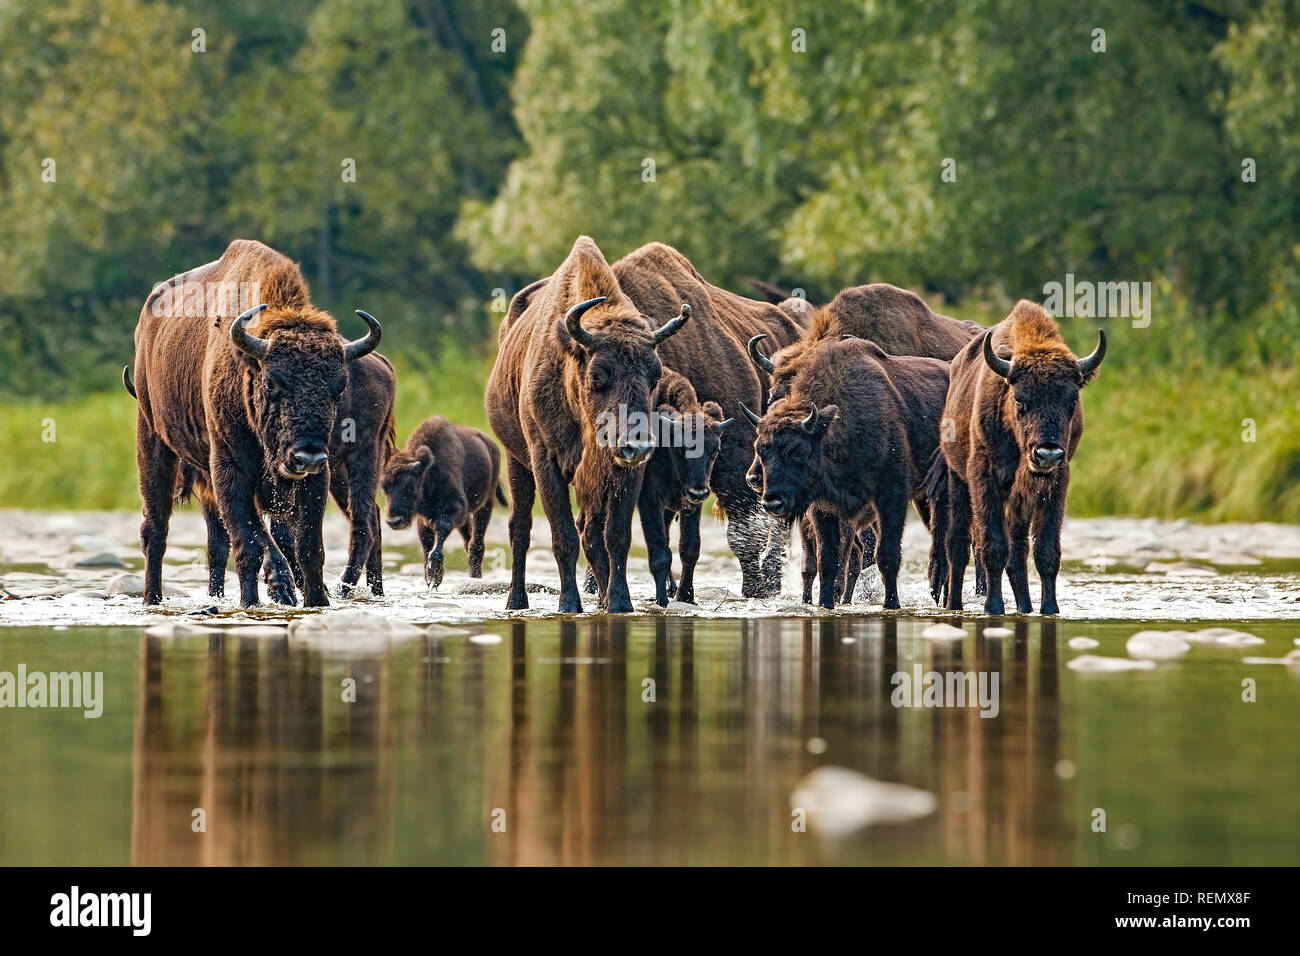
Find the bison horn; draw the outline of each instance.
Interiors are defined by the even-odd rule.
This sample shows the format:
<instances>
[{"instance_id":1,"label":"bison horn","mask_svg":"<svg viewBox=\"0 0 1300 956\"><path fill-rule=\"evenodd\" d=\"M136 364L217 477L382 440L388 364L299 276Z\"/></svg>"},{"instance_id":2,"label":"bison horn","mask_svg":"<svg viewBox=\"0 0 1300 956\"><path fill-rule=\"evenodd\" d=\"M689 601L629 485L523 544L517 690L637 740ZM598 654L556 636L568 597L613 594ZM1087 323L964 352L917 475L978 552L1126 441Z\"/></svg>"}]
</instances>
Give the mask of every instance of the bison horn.
<instances>
[{"instance_id":1,"label":"bison horn","mask_svg":"<svg viewBox=\"0 0 1300 956\"><path fill-rule=\"evenodd\" d=\"M990 329L985 334L983 341L983 356L986 363L993 371L1003 378L1007 378L1011 369L1011 362L998 356L993 350L992 337L994 330Z\"/></svg>"},{"instance_id":2,"label":"bison horn","mask_svg":"<svg viewBox=\"0 0 1300 956\"><path fill-rule=\"evenodd\" d=\"M264 303L247 310L238 317L230 328L230 338L235 346L259 362L265 359L269 346L268 342L247 332L245 328L247 321L266 309L268 305Z\"/></svg>"},{"instance_id":3,"label":"bison horn","mask_svg":"<svg viewBox=\"0 0 1300 956\"><path fill-rule=\"evenodd\" d=\"M373 352L379 344L382 336L382 329L380 323L365 311L355 310L357 315L365 321L369 328L368 334L364 338L348 342L345 346L345 358L348 363Z\"/></svg>"},{"instance_id":4,"label":"bison horn","mask_svg":"<svg viewBox=\"0 0 1300 956\"><path fill-rule=\"evenodd\" d=\"M592 307L606 300L606 296L601 296L576 304L567 311L564 319L566 328L573 340L582 346L589 349L595 347L597 343L596 338L584 329L580 323L581 316Z\"/></svg>"},{"instance_id":5,"label":"bison horn","mask_svg":"<svg viewBox=\"0 0 1300 956\"><path fill-rule=\"evenodd\" d=\"M1095 371L1105 357L1107 349L1107 338L1104 330L1099 330L1099 343L1092 353L1077 362L1080 377L1085 379Z\"/></svg>"},{"instance_id":6,"label":"bison horn","mask_svg":"<svg viewBox=\"0 0 1300 956\"><path fill-rule=\"evenodd\" d=\"M656 331L654 337L656 346L677 332L686 322L690 318L692 311L690 305L682 302L679 316L672 319Z\"/></svg>"},{"instance_id":7,"label":"bison horn","mask_svg":"<svg viewBox=\"0 0 1300 956\"><path fill-rule=\"evenodd\" d=\"M818 420L818 410L814 402L810 414L800 423L804 431L811 434L815 432Z\"/></svg>"},{"instance_id":8,"label":"bison horn","mask_svg":"<svg viewBox=\"0 0 1300 956\"><path fill-rule=\"evenodd\" d=\"M122 376L123 384L127 392L134 398L138 398L136 390L131 378L130 370L130 366L128 365L122 369Z\"/></svg>"},{"instance_id":9,"label":"bison horn","mask_svg":"<svg viewBox=\"0 0 1300 956\"><path fill-rule=\"evenodd\" d=\"M731 424L735 420L732 418L728 418L716 424L719 431L723 430Z\"/></svg>"},{"instance_id":10,"label":"bison horn","mask_svg":"<svg viewBox=\"0 0 1300 956\"><path fill-rule=\"evenodd\" d=\"M758 426L761 422L761 418L757 415L742 402L739 402L739 406L745 416L754 426Z\"/></svg>"},{"instance_id":11,"label":"bison horn","mask_svg":"<svg viewBox=\"0 0 1300 956\"><path fill-rule=\"evenodd\" d=\"M767 334L760 334L751 338L748 342L748 352L754 365L760 370L768 374L772 374L775 369L774 363L758 351L757 344L759 341L767 338Z\"/></svg>"},{"instance_id":12,"label":"bison horn","mask_svg":"<svg viewBox=\"0 0 1300 956\"><path fill-rule=\"evenodd\" d=\"M857 336L851 333L841 333L841 340L857 339Z\"/></svg>"}]
</instances>

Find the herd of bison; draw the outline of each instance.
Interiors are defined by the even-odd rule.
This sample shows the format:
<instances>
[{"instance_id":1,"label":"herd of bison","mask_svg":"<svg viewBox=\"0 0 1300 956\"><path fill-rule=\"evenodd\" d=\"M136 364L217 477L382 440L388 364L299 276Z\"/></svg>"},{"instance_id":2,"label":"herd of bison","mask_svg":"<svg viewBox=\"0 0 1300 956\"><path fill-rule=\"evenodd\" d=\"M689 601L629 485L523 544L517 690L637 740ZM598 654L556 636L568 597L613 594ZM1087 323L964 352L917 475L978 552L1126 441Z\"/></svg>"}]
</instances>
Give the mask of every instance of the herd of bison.
<instances>
[{"instance_id":1,"label":"herd of bison","mask_svg":"<svg viewBox=\"0 0 1300 956\"><path fill-rule=\"evenodd\" d=\"M585 586L608 613L633 611L626 570L634 508L640 515L658 602L693 601L702 503L711 492L741 568L743 596L779 594L788 539L796 525L804 543L803 598L828 609L851 599L862 567L875 563L883 580L885 609L897 608L903 531L909 501L931 531L928 583L938 605L960 610L966 565L973 555L986 613L1004 614L1003 571L1019 613L1032 613L1027 564L1031 541L1044 614L1056 614L1061 527L1071 464L1083 430L1080 389L1093 378L1106 353L1106 335L1084 359L1074 356L1044 308L1023 300L992 329L933 313L918 296L884 283L848 288L821 308L757 282L763 302L706 283L685 255L653 242L610 265L590 237L579 237L559 268L516 293L498 331L499 352L484 395L489 422L505 453L509 502L501 487L499 445L483 433L436 416L424 421L399 448L394 428L395 373L380 353L381 324L359 309L367 334L347 341L330 315L314 307L297 263L257 241L236 240L219 259L160 283L145 302L135 333L134 377L124 369L124 385L136 399L146 604L158 604L170 516L177 501L197 499L207 524L211 596L221 596L232 548L243 607L259 603L259 572L273 601L327 606L322 519L330 495L350 520L351 537L340 593L350 595L364 570L370 591L383 594L379 489L383 489L391 529L417 528L429 586L442 581L444 542L454 529L465 541L471 576L479 577L493 501L508 505L512 574L506 609L528 608L527 561L535 497L541 496L560 578L559 612L582 612L577 557L586 556ZM256 288L258 304L237 314L199 288ZM680 574L673 580L668 530L678 521Z\"/></svg>"}]
</instances>

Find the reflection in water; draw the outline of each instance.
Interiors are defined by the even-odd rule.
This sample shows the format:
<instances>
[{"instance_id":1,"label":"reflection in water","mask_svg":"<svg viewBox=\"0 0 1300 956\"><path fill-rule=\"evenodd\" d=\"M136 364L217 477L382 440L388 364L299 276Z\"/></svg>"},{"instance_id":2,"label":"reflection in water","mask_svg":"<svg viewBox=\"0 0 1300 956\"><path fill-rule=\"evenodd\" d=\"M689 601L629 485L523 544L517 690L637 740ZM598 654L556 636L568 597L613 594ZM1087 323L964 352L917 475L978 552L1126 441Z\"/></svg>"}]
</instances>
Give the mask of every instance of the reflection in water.
<instances>
[{"instance_id":1,"label":"reflection in water","mask_svg":"<svg viewBox=\"0 0 1300 956\"><path fill-rule=\"evenodd\" d=\"M924 621L872 618L728 621L596 617L493 624L501 644L479 644L459 635L432 637L341 658L297 641L217 635L195 642L141 638L133 761L131 863L144 864L492 863L511 864L907 862L1055 864L1077 862L1086 831L1054 768L1064 755L1055 621L1016 621L1014 637L946 642L920 639ZM828 763L931 791L940 800L937 814L914 823L876 827L835 843L791 828L790 793L803 774ZM894 673L972 670L999 675L998 715L983 719L977 706L899 709L891 703ZM348 678L356 682L355 702L343 700ZM203 832L193 830L195 809L205 812Z\"/></svg>"}]
</instances>

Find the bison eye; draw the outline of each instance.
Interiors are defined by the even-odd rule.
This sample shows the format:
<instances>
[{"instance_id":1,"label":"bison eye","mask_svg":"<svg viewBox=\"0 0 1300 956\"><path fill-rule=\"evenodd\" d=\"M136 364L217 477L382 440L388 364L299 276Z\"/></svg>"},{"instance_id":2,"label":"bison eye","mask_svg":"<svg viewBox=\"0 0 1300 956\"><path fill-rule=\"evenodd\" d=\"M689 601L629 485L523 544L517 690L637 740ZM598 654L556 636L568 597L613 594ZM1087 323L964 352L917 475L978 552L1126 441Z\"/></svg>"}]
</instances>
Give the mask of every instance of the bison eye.
<instances>
[{"instance_id":1,"label":"bison eye","mask_svg":"<svg viewBox=\"0 0 1300 956\"><path fill-rule=\"evenodd\" d=\"M1024 414L1026 411L1026 406L1023 402L1017 401L1016 406L1017 412L1020 414Z\"/></svg>"}]
</instances>

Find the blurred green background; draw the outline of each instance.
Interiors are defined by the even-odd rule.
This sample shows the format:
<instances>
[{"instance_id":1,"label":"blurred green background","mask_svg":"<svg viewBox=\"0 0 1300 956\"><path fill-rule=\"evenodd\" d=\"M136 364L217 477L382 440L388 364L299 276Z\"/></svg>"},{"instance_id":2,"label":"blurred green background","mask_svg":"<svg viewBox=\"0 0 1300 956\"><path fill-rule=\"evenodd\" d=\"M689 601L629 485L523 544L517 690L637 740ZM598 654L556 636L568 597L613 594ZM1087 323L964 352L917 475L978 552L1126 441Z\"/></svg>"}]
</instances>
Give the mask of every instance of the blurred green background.
<instances>
[{"instance_id":1,"label":"blurred green background","mask_svg":"<svg viewBox=\"0 0 1300 956\"><path fill-rule=\"evenodd\" d=\"M219 256L233 237L256 237L301 261L317 303L350 322L358 306L379 315L399 377L399 433L434 412L483 427L482 394L504 298L558 264L579 232L593 235L611 261L651 239L676 244L711 282L743 292L748 276L802 289L817 303L858 282L889 281L921 292L935 309L990 324L1068 273L1090 281L1151 281L1156 297L1149 329L1122 320L1063 319L1063 331L1076 350L1090 349L1102 321L1113 331L1111 358L1085 399L1089 429L1074 471L1070 513L1300 520L1300 413L1296 364L1300 332L1300 2L963 2L831 4L706 0L646 4L624 0L407 0L186 3L169 0L9 0L0 7L0 449L0 507L137 507L132 404L118 384L139 310L153 283ZM945 159L955 161L956 181L940 177Z\"/></svg>"}]
</instances>

